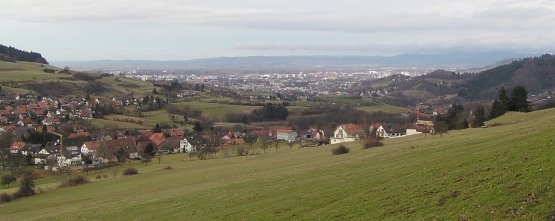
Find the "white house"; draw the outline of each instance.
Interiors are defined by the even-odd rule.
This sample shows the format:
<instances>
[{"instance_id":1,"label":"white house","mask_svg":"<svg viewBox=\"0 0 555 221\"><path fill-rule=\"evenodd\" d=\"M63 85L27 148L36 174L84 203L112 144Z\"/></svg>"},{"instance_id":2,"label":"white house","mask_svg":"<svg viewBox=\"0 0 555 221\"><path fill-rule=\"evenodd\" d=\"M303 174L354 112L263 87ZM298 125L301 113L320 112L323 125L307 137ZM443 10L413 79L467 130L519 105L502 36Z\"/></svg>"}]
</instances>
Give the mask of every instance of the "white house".
<instances>
[{"instance_id":1,"label":"white house","mask_svg":"<svg viewBox=\"0 0 555 221\"><path fill-rule=\"evenodd\" d=\"M333 144L348 142L352 142L358 140L360 135L363 131L361 126L356 124L345 124L338 126L334 132L334 136L330 138L330 143Z\"/></svg>"},{"instance_id":2,"label":"white house","mask_svg":"<svg viewBox=\"0 0 555 221\"><path fill-rule=\"evenodd\" d=\"M276 139L279 140L284 140L289 142L293 142L296 140L297 134L296 132L290 129L277 129L276 132Z\"/></svg>"},{"instance_id":3,"label":"white house","mask_svg":"<svg viewBox=\"0 0 555 221\"><path fill-rule=\"evenodd\" d=\"M370 129L371 131L375 131L376 137L381 138L383 138L390 137L390 136L383 126L384 125L378 124L373 124Z\"/></svg>"},{"instance_id":4,"label":"white house","mask_svg":"<svg viewBox=\"0 0 555 221\"><path fill-rule=\"evenodd\" d=\"M188 152L186 153L192 152L196 152L197 150L196 148L192 146L190 142L185 138L184 137L181 141L180 139L180 148L179 152Z\"/></svg>"},{"instance_id":5,"label":"white house","mask_svg":"<svg viewBox=\"0 0 555 221\"><path fill-rule=\"evenodd\" d=\"M86 142L81 146L80 150L82 154L87 155L94 155L98 146L97 142Z\"/></svg>"}]
</instances>

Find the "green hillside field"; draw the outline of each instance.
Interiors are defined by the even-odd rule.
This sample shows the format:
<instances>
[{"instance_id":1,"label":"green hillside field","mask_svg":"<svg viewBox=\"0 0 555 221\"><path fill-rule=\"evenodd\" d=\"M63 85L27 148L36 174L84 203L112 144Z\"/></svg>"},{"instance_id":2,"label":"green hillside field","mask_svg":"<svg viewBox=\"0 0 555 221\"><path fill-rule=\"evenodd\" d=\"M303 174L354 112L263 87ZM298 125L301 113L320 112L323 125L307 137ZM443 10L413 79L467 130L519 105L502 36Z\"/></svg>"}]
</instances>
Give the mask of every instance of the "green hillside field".
<instances>
[{"instance_id":1,"label":"green hillside field","mask_svg":"<svg viewBox=\"0 0 555 221\"><path fill-rule=\"evenodd\" d=\"M555 148L553 142L555 131L555 109L525 114L512 113L488 123L489 127L455 131L439 136L415 136L386 140L383 147L363 150L358 142L346 144L352 150L348 154L333 156L330 150L338 145L310 148L283 148L247 157L223 157L221 153L211 160L191 160L185 155L165 156L160 165L156 160L147 166L135 164L140 174L133 176L120 176L104 179L80 186L47 191L33 197L0 205L2 220L250 220L504 220L547 220L555 214ZM172 170L162 170L170 165Z\"/></svg>"},{"instance_id":2,"label":"green hillside field","mask_svg":"<svg viewBox=\"0 0 555 221\"><path fill-rule=\"evenodd\" d=\"M19 94L30 92L30 90L23 88L23 85L27 83L42 83L42 84L51 82L74 83L78 85L78 88L72 88L73 92L66 95L84 94L82 87L86 86L88 82L73 78L71 74L56 74L44 72L44 69L62 70L59 68L45 64L30 62L24 62L20 61L16 62L8 62L0 61L0 84L4 85L6 92ZM152 92L155 87L150 83L128 78L119 78L112 76L97 80L106 90L96 95L111 97L115 96L132 94L138 96L143 96ZM11 87L16 83L18 87Z\"/></svg>"}]
</instances>

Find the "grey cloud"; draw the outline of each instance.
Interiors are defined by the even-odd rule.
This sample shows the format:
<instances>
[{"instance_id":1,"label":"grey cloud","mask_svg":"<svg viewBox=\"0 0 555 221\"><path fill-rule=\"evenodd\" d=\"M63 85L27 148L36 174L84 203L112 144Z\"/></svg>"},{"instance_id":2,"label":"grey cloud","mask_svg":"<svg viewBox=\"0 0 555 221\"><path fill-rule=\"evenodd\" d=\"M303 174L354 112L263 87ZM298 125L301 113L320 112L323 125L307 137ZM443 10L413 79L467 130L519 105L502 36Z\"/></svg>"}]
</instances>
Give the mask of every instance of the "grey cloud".
<instances>
[{"instance_id":1,"label":"grey cloud","mask_svg":"<svg viewBox=\"0 0 555 221\"><path fill-rule=\"evenodd\" d=\"M300 1L304 7L298 7L290 1L285 1L281 6L274 4L240 4L236 1L212 1L204 4L193 1L132 1L128 0L112 1L85 1L86 3L58 0L51 4L40 5L36 7L22 7L12 1L7 1L6 7L0 8L0 12L7 18L26 21L65 21L150 20L161 22L261 29L292 30L331 31L362 33L379 32L401 32L464 29L471 30L493 30L511 27L530 29L538 26L541 21L544 28L555 28L555 10L549 2L532 0L518 1L494 1L487 4L468 3L466 8L434 8L432 3L443 2L438 0L428 0L416 8L407 8L416 1L396 1L400 7L395 9L392 4L376 1L363 1L353 0L340 3L335 2L310 0ZM28 6L38 1L26 0Z\"/></svg>"}]
</instances>

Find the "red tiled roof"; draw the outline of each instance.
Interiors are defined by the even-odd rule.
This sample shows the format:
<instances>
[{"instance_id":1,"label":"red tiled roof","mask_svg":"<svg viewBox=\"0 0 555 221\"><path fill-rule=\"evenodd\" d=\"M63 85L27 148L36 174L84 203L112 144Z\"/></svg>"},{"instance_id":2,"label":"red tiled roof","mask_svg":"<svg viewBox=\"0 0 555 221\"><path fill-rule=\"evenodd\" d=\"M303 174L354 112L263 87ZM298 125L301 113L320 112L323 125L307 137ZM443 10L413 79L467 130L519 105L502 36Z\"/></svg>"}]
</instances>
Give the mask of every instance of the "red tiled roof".
<instances>
[{"instance_id":1,"label":"red tiled roof","mask_svg":"<svg viewBox=\"0 0 555 221\"><path fill-rule=\"evenodd\" d=\"M357 134L361 132L362 132L362 127L360 125L356 124L342 124L344 125L339 125L349 134Z\"/></svg>"},{"instance_id":2,"label":"red tiled roof","mask_svg":"<svg viewBox=\"0 0 555 221\"><path fill-rule=\"evenodd\" d=\"M10 148L12 150L20 150L24 147L26 143L24 142L20 142L14 141L16 142L13 142Z\"/></svg>"},{"instance_id":3,"label":"red tiled roof","mask_svg":"<svg viewBox=\"0 0 555 221\"><path fill-rule=\"evenodd\" d=\"M281 129L276 129L276 133L290 133L294 131L290 129L283 129L279 128Z\"/></svg>"}]
</instances>

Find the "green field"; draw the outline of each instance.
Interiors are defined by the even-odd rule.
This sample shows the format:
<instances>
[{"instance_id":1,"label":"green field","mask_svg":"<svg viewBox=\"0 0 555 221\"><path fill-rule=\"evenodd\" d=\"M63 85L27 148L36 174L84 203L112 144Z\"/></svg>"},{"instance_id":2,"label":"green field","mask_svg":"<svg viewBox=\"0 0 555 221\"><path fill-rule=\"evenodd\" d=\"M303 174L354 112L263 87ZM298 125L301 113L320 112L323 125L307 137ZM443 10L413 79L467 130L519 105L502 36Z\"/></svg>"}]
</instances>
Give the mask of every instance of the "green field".
<instances>
[{"instance_id":1,"label":"green field","mask_svg":"<svg viewBox=\"0 0 555 221\"><path fill-rule=\"evenodd\" d=\"M224 120L225 115L232 113L243 113L248 112L261 107L254 106L234 105L214 103L200 102L184 102L180 103L173 104L179 107L184 107L185 105L189 106L192 111L202 111L202 116L210 119L219 120Z\"/></svg>"},{"instance_id":2,"label":"green field","mask_svg":"<svg viewBox=\"0 0 555 221\"><path fill-rule=\"evenodd\" d=\"M104 77L98 81L110 87L113 91L103 94L105 96L118 96L131 94L135 96L143 96L147 94L151 94L154 88L155 88L151 82L146 82L138 80L128 78L120 77L110 77ZM161 88L157 88L158 91L161 91ZM158 96L163 97L163 94Z\"/></svg>"},{"instance_id":3,"label":"green field","mask_svg":"<svg viewBox=\"0 0 555 221\"><path fill-rule=\"evenodd\" d=\"M163 110L144 112L142 113L143 117L136 117L121 115L108 115L101 119L92 119L92 125L98 128L151 128L158 124L162 124L175 125L191 129L193 125L184 125L183 120L183 116L175 115L175 122L171 120L171 117L164 108ZM140 121L142 122L142 124L134 123Z\"/></svg>"},{"instance_id":4,"label":"green field","mask_svg":"<svg viewBox=\"0 0 555 221\"><path fill-rule=\"evenodd\" d=\"M292 102L293 107L309 107L314 105L325 104L339 104L350 105L354 107L359 110L365 111L370 113L382 111L380 112L399 113L406 109L404 108L395 106L375 101L371 99L365 98L353 98L344 96L328 95L320 97L320 101L308 101Z\"/></svg>"},{"instance_id":5,"label":"green field","mask_svg":"<svg viewBox=\"0 0 555 221\"><path fill-rule=\"evenodd\" d=\"M407 109L399 107L386 104L382 103L376 103L376 104L368 106L365 106L355 107L355 109L361 110L369 113L376 112L398 113L400 113Z\"/></svg>"},{"instance_id":6,"label":"green field","mask_svg":"<svg viewBox=\"0 0 555 221\"><path fill-rule=\"evenodd\" d=\"M74 79L70 79L73 75L65 74L53 74L44 72L43 69L47 68L50 69L60 70L60 68L44 64L29 62L14 62L16 63L0 61L0 83L10 84L10 82L32 82L36 83L57 82L68 82L82 84L86 84L85 81ZM99 80L108 90L100 95L110 97L131 94L138 96L143 96L148 93L151 93L154 87L151 82L145 82L127 78L105 77ZM10 88L6 87L6 92L15 93L21 93L28 92L29 90L18 88Z\"/></svg>"},{"instance_id":7,"label":"green field","mask_svg":"<svg viewBox=\"0 0 555 221\"><path fill-rule=\"evenodd\" d=\"M34 197L0 205L2 220L173 220L432 220L495 220L506 219L529 220L546 220L555 213L555 150L553 142L555 131L555 109L525 114L512 114L488 123L492 127L453 131L441 136L417 136L386 140L384 147L362 150L359 143L350 143L351 153L334 157L330 151L333 145L317 148L289 149L285 148L265 154L243 157L223 158L219 152L217 159L189 161L186 155L165 156L160 165L155 161L148 166L137 166L141 174L128 177L120 176L80 186L44 192ZM170 165L172 170L161 170Z\"/></svg>"},{"instance_id":8,"label":"green field","mask_svg":"<svg viewBox=\"0 0 555 221\"><path fill-rule=\"evenodd\" d=\"M60 70L59 68L52 66L44 64L29 62L21 62L23 61L15 62L8 62L0 61L0 71L1 81L32 81L39 82L52 81L71 82L75 82L75 81L59 79L65 77L71 77L67 74L53 74L44 72L43 69L51 69Z\"/></svg>"}]
</instances>

